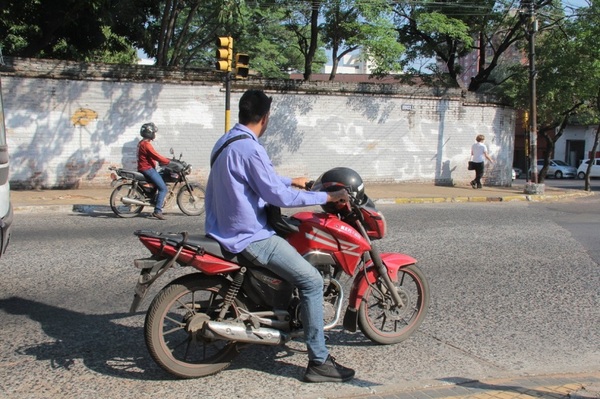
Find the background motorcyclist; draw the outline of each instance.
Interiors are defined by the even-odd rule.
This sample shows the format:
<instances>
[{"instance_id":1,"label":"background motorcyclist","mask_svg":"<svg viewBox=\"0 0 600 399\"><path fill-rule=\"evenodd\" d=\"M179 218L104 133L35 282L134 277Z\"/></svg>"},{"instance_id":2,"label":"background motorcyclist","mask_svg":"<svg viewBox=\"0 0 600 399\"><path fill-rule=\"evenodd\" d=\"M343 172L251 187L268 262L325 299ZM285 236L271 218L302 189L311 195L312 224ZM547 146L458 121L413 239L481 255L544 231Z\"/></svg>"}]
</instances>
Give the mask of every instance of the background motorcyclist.
<instances>
[{"instance_id":1,"label":"background motorcyclist","mask_svg":"<svg viewBox=\"0 0 600 399\"><path fill-rule=\"evenodd\" d=\"M159 189L153 214L151 215L160 220L164 220L162 209L163 204L168 190L167 186L162 178L155 168L157 162L161 165L166 165L170 163L169 159L159 154L152 146L151 141L155 139L158 129L154 123L150 122L142 125L140 131L140 135L144 138L138 143L137 150L137 170L144 175L148 181L152 182Z\"/></svg>"}]
</instances>

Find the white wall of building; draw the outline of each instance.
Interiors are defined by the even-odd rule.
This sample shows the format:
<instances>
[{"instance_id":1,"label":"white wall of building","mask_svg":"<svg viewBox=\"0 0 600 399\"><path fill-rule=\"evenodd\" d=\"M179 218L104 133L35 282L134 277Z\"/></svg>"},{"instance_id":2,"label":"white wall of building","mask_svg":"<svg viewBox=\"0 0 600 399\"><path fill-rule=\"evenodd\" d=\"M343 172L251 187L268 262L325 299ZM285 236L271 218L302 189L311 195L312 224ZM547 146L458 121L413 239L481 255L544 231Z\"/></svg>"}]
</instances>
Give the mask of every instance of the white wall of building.
<instances>
[{"instance_id":1,"label":"white wall of building","mask_svg":"<svg viewBox=\"0 0 600 399\"><path fill-rule=\"evenodd\" d=\"M135 154L141 124L152 120L160 128L154 148L165 155L171 147L194 167L194 179L204 180L208 172L209 156L214 143L224 131L224 93L221 85L216 83L197 84L70 80L3 76L6 124L11 160L11 182L14 186L69 187L109 184L109 165L135 167ZM324 93L319 94L270 92L274 99L269 129L262 140L279 173L291 176L304 175L315 178L330 167L343 166L354 168L368 181L418 182L444 184L467 184L474 176L466 167L474 137L482 132L495 163L485 174L489 184L509 185L512 164L515 116L512 109L492 105L468 103L459 97L450 99L387 95ZM232 125L237 119L237 103L243 91L238 90L231 95Z\"/></svg>"}]
</instances>

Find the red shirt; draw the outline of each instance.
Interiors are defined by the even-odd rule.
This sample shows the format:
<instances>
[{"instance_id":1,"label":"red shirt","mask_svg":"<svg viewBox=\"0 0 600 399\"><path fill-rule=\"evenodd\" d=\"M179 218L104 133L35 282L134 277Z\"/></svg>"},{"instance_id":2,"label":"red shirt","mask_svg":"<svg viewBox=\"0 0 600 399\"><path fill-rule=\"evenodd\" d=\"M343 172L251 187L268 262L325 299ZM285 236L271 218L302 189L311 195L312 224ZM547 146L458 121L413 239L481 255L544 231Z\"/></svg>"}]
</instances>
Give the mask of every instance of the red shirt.
<instances>
[{"instance_id":1,"label":"red shirt","mask_svg":"<svg viewBox=\"0 0 600 399\"><path fill-rule=\"evenodd\" d=\"M154 150L150 140L141 140L138 144L137 154L138 164L138 171L140 172L155 168L157 160L162 166L167 164L171 161L167 158L162 156Z\"/></svg>"}]
</instances>

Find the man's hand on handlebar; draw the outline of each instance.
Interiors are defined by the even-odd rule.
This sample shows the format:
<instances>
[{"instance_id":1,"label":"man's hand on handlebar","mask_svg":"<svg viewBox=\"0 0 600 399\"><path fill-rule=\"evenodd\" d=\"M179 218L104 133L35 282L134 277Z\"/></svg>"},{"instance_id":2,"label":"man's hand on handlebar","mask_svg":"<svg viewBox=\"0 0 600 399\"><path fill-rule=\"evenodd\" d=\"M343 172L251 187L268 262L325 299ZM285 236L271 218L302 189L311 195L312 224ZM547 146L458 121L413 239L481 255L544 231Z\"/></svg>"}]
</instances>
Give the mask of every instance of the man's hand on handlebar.
<instances>
[{"instance_id":1,"label":"man's hand on handlebar","mask_svg":"<svg viewBox=\"0 0 600 399\"><path fill-rule=\"evenodd\" d=\"M340 190L326 193L328 194L327 202L330 202L335 203L341 205L347 205L349 202L349 198L350 200L348 193L346 189L342 189Z\"/></svg>"},{"instance_id":2,"label":"man's hand on handlebar","mask_svg":"<svg viewBox=\"0 0 600 399\"><path fill-rule=\"evenodd\" d=\"M290 184L294 187L301 189L309 190L311 188L307 185L312 182L307 178L305 177L295 177L297 178L292 178L292 183Z\"/></svg>"}]
</instances>

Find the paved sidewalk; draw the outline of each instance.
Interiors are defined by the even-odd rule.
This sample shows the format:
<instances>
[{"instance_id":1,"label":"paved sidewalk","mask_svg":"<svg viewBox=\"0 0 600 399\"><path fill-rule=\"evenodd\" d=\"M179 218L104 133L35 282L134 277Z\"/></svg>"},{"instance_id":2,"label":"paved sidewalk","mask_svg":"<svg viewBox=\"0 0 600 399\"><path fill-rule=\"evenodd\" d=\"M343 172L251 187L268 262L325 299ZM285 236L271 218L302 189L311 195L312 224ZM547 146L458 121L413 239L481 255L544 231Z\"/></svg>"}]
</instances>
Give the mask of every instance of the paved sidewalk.
<instances>
[{"instance_id":1,"label":"paved sidewalk","mask_svg":"<svg viewBox=\"0 0 600 399\"><path fill-rule=\"evenodd\" d=\"M480 189L473 189L469 186L438 186L431 184L413 183L394 183L386 184L380 183L370 184L366 183L366 193L377 203L429 203L452 202L477 202L542 201L557 200L592 195L592 193L581 190L558 189L546 186L544 195L531 195L525 194L523 184L517 184L510 187L484 187ZM15 212L50 211L72 211L85 212L86 208L101 206L109 207L109 200L112 189L109 185L105 187L86 188L67 190L12 190L11 198Z\"/></svg>"},{"instance_id":2,"label":"paved sidewalk","mask_svg":"<svg viewBox=\"0 0 600 399\"><path fill-rule=\"evenodd\" d=\"M493 398L504 399L538 398L557 399L563 398L580 399L600 398L600 372L583 374L522 377L507 379L492 379L480 381L448 381L448 385L438 385L427 388L408 389L404 388L384 387L380 393L369 395L341 396L338 398L393 399L464 399L468 398L477 399L489 399Z\"/></svg>"}]
</instances>

